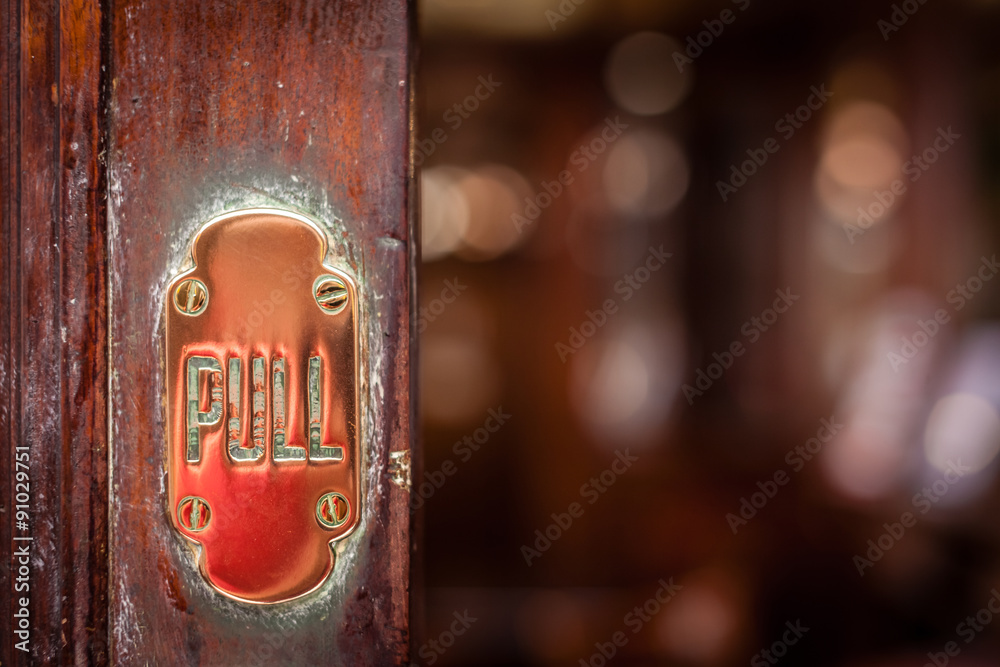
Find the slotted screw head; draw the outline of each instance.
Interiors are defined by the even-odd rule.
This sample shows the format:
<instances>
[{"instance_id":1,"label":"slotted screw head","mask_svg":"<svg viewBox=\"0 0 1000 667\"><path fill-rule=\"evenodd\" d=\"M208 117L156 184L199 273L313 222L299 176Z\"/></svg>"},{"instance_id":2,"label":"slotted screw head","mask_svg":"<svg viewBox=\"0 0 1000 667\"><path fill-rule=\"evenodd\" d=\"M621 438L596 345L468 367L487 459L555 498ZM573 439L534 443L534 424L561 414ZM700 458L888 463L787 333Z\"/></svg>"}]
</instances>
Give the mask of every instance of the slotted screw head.
<instances>
[{"instance_id":1,"label":"slotted screw head","mask_svg":"<svg viewBox=\"0 0 1000 667\"><path fill-rule=\"evenodd\" d=\"M349 519L351 510L350 504L346 497L339 493L331 492L321 496L317 504L316 509L317 518L321 524L326 528L337 528L343 525Z\"/></svg>"},{"instance_id":2,"label":"slotted screw head","mask_svg":"<svg viewBox=\"0 0 1000 667\"><path fill-rule=\"evenodd\" d=\"M193 532L199 532L206 529L211 519L211 510L209 505L205 499L197 496L189 496L182 499L178 504L177 515L179 523L187 530Z\"/></svg>"},{"instance_id":3,"label":"slotted screw head","mask_svg":"<svg viewBox=\"0 0 1000 667\"><path fill-rule=\"evenodd\" d=\"M330 314L336 314L344 310L347 305L349 297L349 291L346 284L341 278L331 275L324 275L317 278L314 284L314 295L318 305L324 311Z\"/></svg>"},{"instance_id":4,"label":"slotted screw head","mask_svg":"<svg viewBox=\"0 0 1000 667\"><path fill-rule=\"evenodd\" d=\"M195 316L204 311L207 306L208 300L208 292L206 286L200 281L196 279L188 279L181 282L174 291L174 304L178 311L186 315Z\"/></svg>"}]
</instances>

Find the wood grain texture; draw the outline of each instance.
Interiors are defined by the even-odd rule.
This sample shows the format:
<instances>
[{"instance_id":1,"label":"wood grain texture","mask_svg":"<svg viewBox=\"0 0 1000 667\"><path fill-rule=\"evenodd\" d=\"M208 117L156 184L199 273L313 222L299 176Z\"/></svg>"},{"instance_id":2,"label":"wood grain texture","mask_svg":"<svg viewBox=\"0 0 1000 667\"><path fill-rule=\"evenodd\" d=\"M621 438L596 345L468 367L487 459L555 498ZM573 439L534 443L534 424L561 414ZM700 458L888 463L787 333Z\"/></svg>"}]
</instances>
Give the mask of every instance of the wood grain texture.
<instances>
[{"instance_id":1,"label":"wood grain texture","mask_svg":"<svg viewBox=\"0 0 1000 667\"><path fill-rule=\"evenodd\" d=\"M101 142L101 10L97 2L67 0L60 2L5 2L0 12L4 43L0 49L0 190L2 217L0 268L0 431L3 435L4 456L0 468L4 604L0 642L0 661L4 664L99 664L107 661L107 549L106 291L103 175L98 158ZM14 451L29 454L30 516L27 529L14 525ZM23 597L30 599L30 653L17 650L10 630L16 601ZM30 559L29 590L19 589L9 553L14 536L30 537Z\"/></svg>"},{"instance_id":2,"label":"wood grain texture","mask_svg":"<svg viewBox=\"0 0 1000 667\"><path fill-rule=\"evenodd\" d=\"M413 247L410 225L409 114L410 9L404 0L208 2L112 2L110 19L109 228L111 311L111 629L113 662L121 664L227 664L380 665L403 664L409 657L409 494L388 479L388 453L411 448L412 399L410 367ZM317 594L279 607L252 606L225 599L205 584L183 539L170 528L165 500L162 298L168 279L181 268L193 232L215 214L249 206L276 206L301 212L326 225L334 259L357 277L361 299L362 392L361 421L367 484L362 525L346 542L331 578Z\"/></svg>"},{"instance_id":3,"label":"wood grain texture","mask_svg":"<svg viewBox=\"0 0 1000 667\"><path fill-rule=\"evenodd\" d=\"M16 650L11 632L0 633L0 664L404 664L409 656L410 519L407 492L388 481L388 452L412 448L412 360L415 246L411 222L412 175L409 169L411 8L405 0L269 2L149 2L4 0L0 6L0 314L0 472L2 625L11 629L17 598L30 596L30 654ZM225 600L204 584L182 539L170 529L165 512L161 299L166 280L180 268L192 234L206 219L229 209L263 205L295 209L325 224L333 258L355 274L361 290L366 502L363 525L340 555L334 576L322 590L300 602L265 609ZM30 453L31 515L28 530L14 525L14 454L20 446ZM31 535L30 593L16 592L9 553L14 537Z\"/></svg>"}]
</instances>

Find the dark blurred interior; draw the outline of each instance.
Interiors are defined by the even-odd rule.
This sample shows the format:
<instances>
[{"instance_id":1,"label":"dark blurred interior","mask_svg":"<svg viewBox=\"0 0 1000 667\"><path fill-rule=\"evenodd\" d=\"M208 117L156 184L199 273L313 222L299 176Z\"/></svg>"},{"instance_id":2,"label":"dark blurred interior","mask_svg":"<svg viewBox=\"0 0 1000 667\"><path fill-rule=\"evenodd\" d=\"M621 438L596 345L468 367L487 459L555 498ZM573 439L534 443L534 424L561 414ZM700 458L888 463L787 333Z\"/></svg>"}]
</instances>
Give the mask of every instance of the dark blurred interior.
<instances>
[{"instance_id":1,"label":"dark blurred interior","mask_svg":"<svg viewBox=\"0 0 1000 667\"><path fill-rule=\"evenodd\" d=\"M421 400L424 467L413 480L423 528L424 616L415 663L446 665L728 665L967 666L1000 664L1000 341L996 223L1000 210L1000 3L994 0L809 3L756 0L421 0L416 163L422 165Z\"/></svg>"}]
</instances>

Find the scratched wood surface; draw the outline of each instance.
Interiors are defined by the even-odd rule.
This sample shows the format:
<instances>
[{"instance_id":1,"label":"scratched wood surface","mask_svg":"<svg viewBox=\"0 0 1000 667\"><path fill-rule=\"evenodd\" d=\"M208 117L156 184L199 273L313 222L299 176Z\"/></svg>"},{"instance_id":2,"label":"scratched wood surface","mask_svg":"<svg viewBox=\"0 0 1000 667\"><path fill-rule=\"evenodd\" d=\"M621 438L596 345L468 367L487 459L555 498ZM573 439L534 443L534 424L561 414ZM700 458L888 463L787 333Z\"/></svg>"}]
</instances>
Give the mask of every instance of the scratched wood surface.
<instances>
[{"instance_id":1,"label":"scratched wood surface","mask_svg":"<svg viewBox=\"0 0 1000 667\"><path fill-rule=\"evenodd\" d=\"M408 221L409 13L405 0L199 2L114 1L110 32L109 243L111 271L111 629L113 662L124 664L192 664L215 665L295 664L377 665L404 664L408 656L409 517L406 491L389 481L388 453L410 448L410 387L409 360L412 247ZM363 317L361 418L368 470L363 523L347 542L330 579L317 594L277 607L252 606L225 599L203 583L187 545L169 525L164 498L164 449L162 297L167 280L180 269L194 231L209 218L226 210L259 205L287 207L308 214L328 227L334 256L358 277ZM260 512L281 512L279 507L261 507Z\"/></svg>"},{"instance_id":2,"label":"scratched wood surface","mask_svg":"<svg viewBox=\"0 0 1000 667\"><path fill-rule=\"evenodd\" d=\"M0 662L4 664L100 664L107 661L107 547L106 290L103 173L97 157L104 144L101 135L101 12L97 4L80 0L29 2L0 2L0 218L0 444L5 452L0 463L0 542L3 603L0 613ZM25 647L11 630L22 598L27 599L30 631ZM28 519L21 525L16 493L28 494ZM29 550L27 575L21 569L22 557L12 560L12 549ZM22 487L13 477L20 472L28 472Z\"/></svg>"},{"instance_id":3,"label":"scratched wood surface","mask_svg":"<svg viewBox=\"0 0 1000 667\"><path fill-rule=\"evenodd\" d=\"M412 448L411 315L415 248L410 219L413 178L409 170L411 9L408 0L185 2L3 0L0 9L0 179L3 251L0 255L0 425L5 453L0 462L0 535L5 553L17 535L31 535L31 654L19 653L9 632L17 598L9 558L0 568L5 594L0 650L1 664L391 665L408 663L411 548L407 491L389 481L388 453ZM364 517L328 584L304 601L257 608L226 600L205 586L183 541L169 526L166 505L161 300L166 281L181 268L191 235L205 220L226 210L260 205L285 207L310 215L328 228L333 256L356 275L362 294L362 419L367 467ZM32 491L30 527L19 532L11 505L14 448L29 447Z\"/></svg>"}]
</instances>

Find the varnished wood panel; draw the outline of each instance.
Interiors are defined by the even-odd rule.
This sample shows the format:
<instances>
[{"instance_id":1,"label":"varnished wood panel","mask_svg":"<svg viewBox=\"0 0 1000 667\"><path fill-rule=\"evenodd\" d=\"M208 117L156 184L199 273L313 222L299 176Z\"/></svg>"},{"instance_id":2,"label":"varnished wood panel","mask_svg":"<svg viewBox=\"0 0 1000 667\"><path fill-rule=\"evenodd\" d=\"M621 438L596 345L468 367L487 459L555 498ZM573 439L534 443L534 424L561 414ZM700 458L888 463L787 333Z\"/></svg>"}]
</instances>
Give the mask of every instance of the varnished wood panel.
<instances>
[{"instance_id":1,"label":"varnished wood panel","mask_svg":"<svg viewBox=\"0 0 1000 667\"><path fill-rule=\"evenodd\" d=\"M410 224L412 177L409 172L411 8L404 0L269 2L152 2L7 0L0 4L0 305L0 538L3 544L0 664L309 664L405 664L409 655L410 520L407 491L390 482L388 453L412 447L411 317L415 247ZM167 278L179 269L194 229L217 213L248 205L280 206L303 212L328 226L335 255L358 278L364 319L362 419L367 473L364 521L325 588L300 602L264 608L228 601L204 585L181 538L169 528L164 492L165 448L160 301ZM16 525L14 476L17 451L30 452L31 515L26 529ZM10 557L15 537L30 537L30 592L19 592ZM29 652L16 648L12 615L21 596L30 598Z\"/></svg>"},{"instance_id":2,"label":"varnished wood panel","mask_svg":"<svg viewBox=\"0 0 1000 667\"><path fill-rule=\"evenodd\" d=\"M4 454L0 468L4 605L1 618L0 661L4 664L100 664L107 661L107 550L106 291L103 174L98 158L101 147L101 53L102 13L97 2L66 0L62 2L5 2L0 10L3 39L0 60L0 188L3 251L0 256L0 424ZM29 518L24 528L16 512L15 453L28 454ZM21 598L29 599L30 638L24 652L10 629ZM30 545L30 574L12 571L11 549Z\"/></svg>"},{"instance_id":3,"label":"varnished wood panel","mask_svg":"<svg viewBox=\"0 0 1000 667\"><path fill-rule=\"evenodd\" d=\"M326 2L115 2L111 4L109 66L111 74L108 152L111 364L111 628L113 661L122 664L296 664L383 665L404 663L408 655L409 516L406 491L389 481L388 453L410 448L411 398L410 360L413 247L409 224L409 9L403 0L330 1ZM329 226L333 252L358 278L362 315L362 422L367 484L362 527L350 538L330 580L317 594L277 607L250 606L223 598L201 581L185 541L170 528L164 496L165 472L161 299L167 280L181 267L192 233L212 216L236 208L261 205L292 208Z\"/></svg>"}]
</instances>

